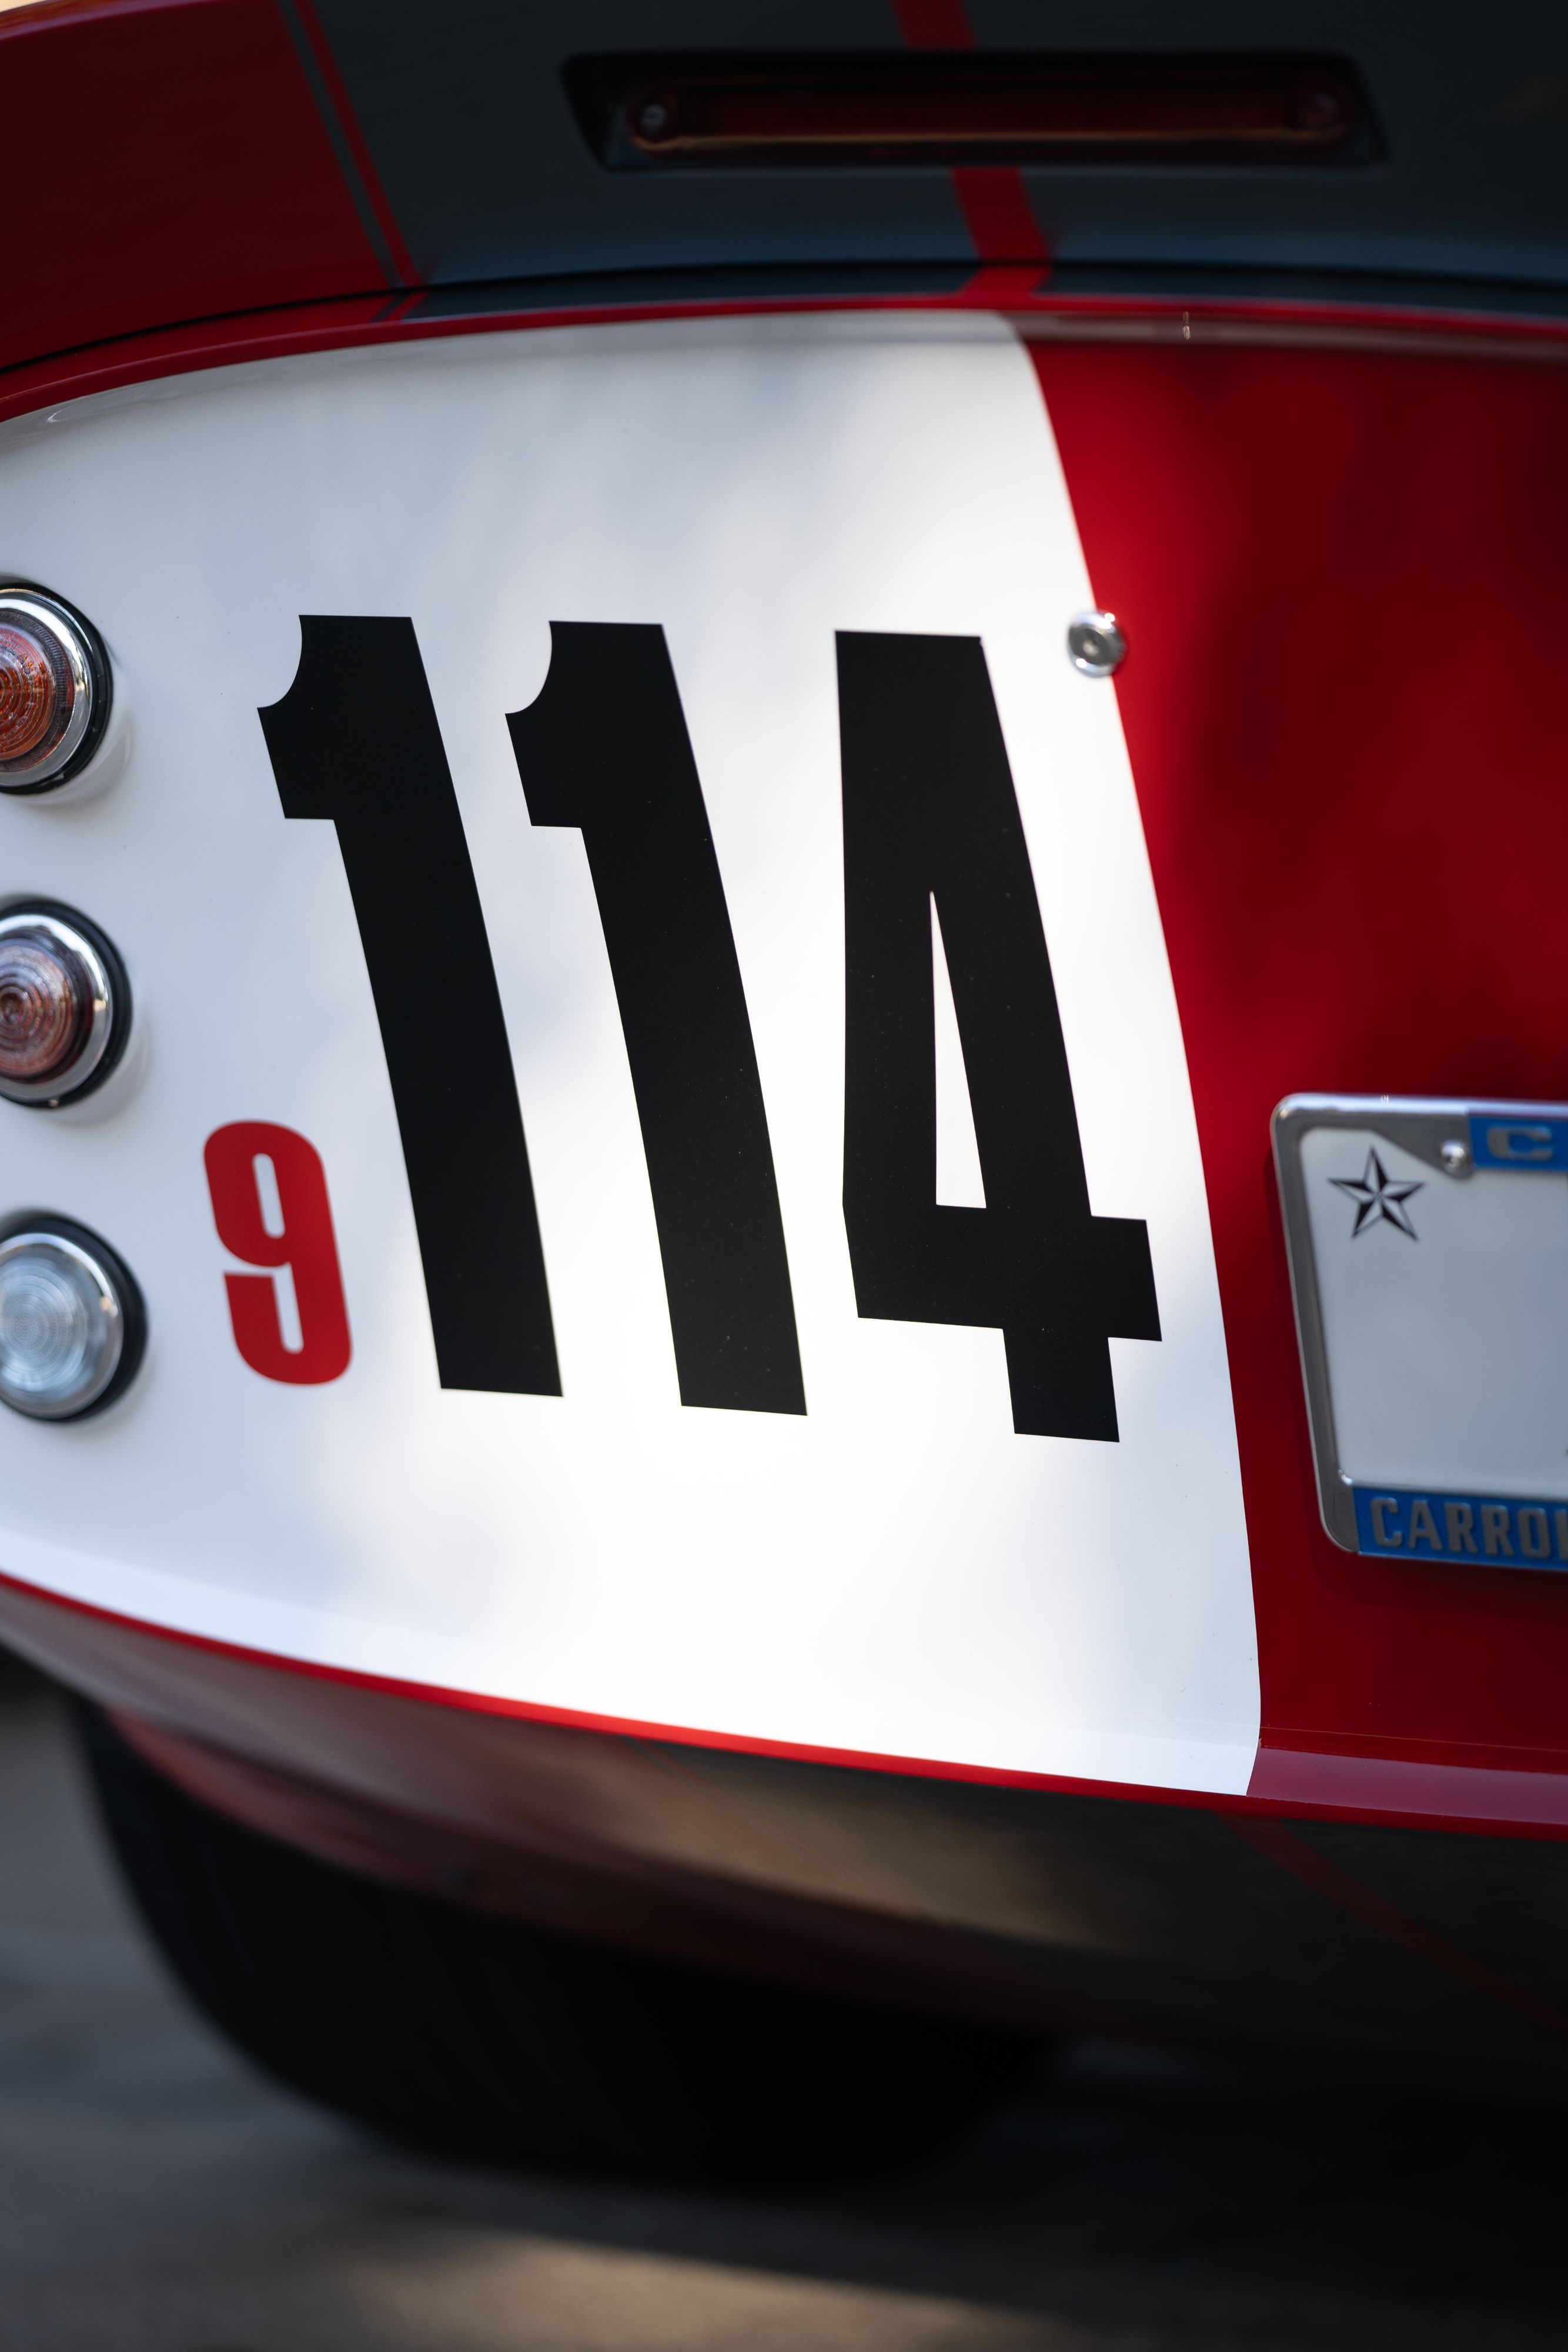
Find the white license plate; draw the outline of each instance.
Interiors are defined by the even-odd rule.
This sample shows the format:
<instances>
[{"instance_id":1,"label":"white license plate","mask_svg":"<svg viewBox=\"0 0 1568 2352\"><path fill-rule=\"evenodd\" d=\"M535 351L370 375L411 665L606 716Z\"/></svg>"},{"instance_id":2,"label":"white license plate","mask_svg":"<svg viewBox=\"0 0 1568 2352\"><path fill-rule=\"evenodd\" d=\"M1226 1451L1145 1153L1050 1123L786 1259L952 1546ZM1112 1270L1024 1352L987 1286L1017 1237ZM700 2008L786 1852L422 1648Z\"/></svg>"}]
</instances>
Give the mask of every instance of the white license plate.
<instances>
[{"instance_id":1,"label":"white license plate","mask_svg":"<svg viewBox=\"0 0 1568 2352\"><path fill-rule=\"evenodd\" d=\"M1274 1135L1324 1524L1345 1549L1383 1556L1560 1570L1568 1562L1568 1111L1563 1106L1295 1096L1275 1113Z\"/></svg>"}]
</instances>

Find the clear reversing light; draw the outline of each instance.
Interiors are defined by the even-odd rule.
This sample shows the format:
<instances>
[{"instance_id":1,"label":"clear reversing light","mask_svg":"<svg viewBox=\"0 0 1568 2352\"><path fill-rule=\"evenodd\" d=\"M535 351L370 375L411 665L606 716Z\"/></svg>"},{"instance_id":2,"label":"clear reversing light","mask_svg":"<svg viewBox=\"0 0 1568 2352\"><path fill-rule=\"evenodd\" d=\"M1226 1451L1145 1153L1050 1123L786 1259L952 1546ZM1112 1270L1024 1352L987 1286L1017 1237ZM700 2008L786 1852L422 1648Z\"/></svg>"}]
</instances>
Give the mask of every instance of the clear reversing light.
<instances>
[{"instance_id":1,"label":"clear reversing light","mask_svg":"<svg viewBox=\"0 0 1568 2352\"><path fill-rule=\"evenodd\" d=\"M33 794L58 788L86 766L99 744L108 720L111 688L109 665L99 638L84 618L56 597L33 588L0 588L0 791Z\"/></svg>"},{"instance_id":2,"label":"clear reversing light","mask_svg":"<svg viewBox=\"0 0 1568 2352\"><path fill-rule=\"evenodd\" d=\"M136 1285L120 1260L99 1237L73 1222L40 1213L9 1220L0 1234L0 1401L28 1418L66 1422L102 1409L128 1386L141 1362L145 1322Z\"/></svg>"},{"instance_id":3,"label":"clear reversing light","mask_svg":"<svg viewBox=\"0 0 1568 2352\"><path fill-rule=\"evenodd\" d=\"M121 1056L130 1027L130 995L122 964L111 944L97 928L72 909L47 901L14 901L0 910L0 1098L51 1108L99 1085Z\"/></svg>"}]
</instances>

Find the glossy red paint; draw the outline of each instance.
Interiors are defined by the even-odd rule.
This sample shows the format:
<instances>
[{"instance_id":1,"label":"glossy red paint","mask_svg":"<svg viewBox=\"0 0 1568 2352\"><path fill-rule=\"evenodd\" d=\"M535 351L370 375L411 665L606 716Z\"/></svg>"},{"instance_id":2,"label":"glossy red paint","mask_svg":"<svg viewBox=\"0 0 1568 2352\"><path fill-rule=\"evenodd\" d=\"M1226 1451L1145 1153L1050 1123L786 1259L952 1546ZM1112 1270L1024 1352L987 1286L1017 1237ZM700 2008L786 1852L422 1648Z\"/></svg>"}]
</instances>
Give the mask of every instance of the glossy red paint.
<instances>
[{"instance_id":1,"label":"glossy red paint","mask_svg":"<svg viewBox=\"0 0 1568 2352\"><path fill-rule=\"evenodd\" d=\"M748 300L724 294L552 303L546 287L514 306L498 307L480 291L471 312L446 305L436 316L421 315L421 290L366 294L211 317L124 335L0 366L0 423L62 401L213 367L337 349L511 330L607 324L629 320L845 311L985 310L1008 316L1025 338L1099 342L1358 351L1568 367L1568 326L1559 321L1430 307L1320 300L1213 300L1194 307L1141 297L1061 297L1042 282L1037 263L983 263L956 292L917 295L758 293Z\"/></svg>"},{"instance_id":2,"label":"glossy red paint","mask_svg":"<svg viewBox=\"0 0 1568 2352\"><path fill-rule=\"evenodd\" d=\"M5 60L24 122L46 126L56 73L72 74L97 141L56 211L97 263L12 294L0 357L74 345L0 376L0 416L167 373L296 352L518 326L772 309L1008 307L1033 337L1098 592L1130 625L1134 648L1119 682L1193 1066L1236 1380L1264 1656L1264 1748L1254 1789L1338 1817L1568 1822L1568 1706L1561 1699L1568 1589L1544 1577L1349 1560L1318 1529L1266 1150L1268 1110L1296 1087L1562 1095L1568 1057L1552 1027L1553 887L1568 820L1552 770L1552 703L1543 656L1563 624L1563 367L1499 366L1499 357L1562 362L1561 326L1492 320L1482 339L1452 315L1307 304L1064 302L1033 291L1035 264L988 264L960 294L915 301L688 300L421 318L386 290L295 54L267 0L58 0L0 21ZM904 0L906 38L962 47L958 0ZM943 1762L864 1758L868 1767L960 1777ZM1281 805L1289 806L1290 869L1280 869Z\"/></svg>"},{"instance_id":3,"label":"glossy red paint","mask_svg":"<svg viewBox=\"0 0 1568 2352\"><path fill-rule=\"evenodd\" d=\"M1250 1800L1118 1782L1103 1782L946 1760L837 1748L598 1713L418 1683L265 1651L150 1623L40 1587L0 1570L0 1637L74 1687L91 1689L108 1705L171 1717L200 1735L216 1736L204 1716L225 1664L451 1711L581 1733L894 1775L902 1779L958 1781L983 1786L1110 1797L1209 1811L1246 1810ZM153 1705L145 1686L123 1686L117 1679L120 1657L129 1651L159 1657ZM1505 1811L1485 1824L1526 1834L1568 1832L1568 1778L1563 1777L1561 1819L1515 1825ZM1361 1817L1354 1805L1323 1809L1334 1816ZM1418 1803L1407 1817L1419 1825L1431 1817Z\"/></svg>"},{"instance_id":4,"label":"glossy red paint","mask_svg":"<svg viewBox=\"0 0 1568 2352\"><path fill-rule=\"evenodd\" d=\"M7 173L14 186L42 190L39 231L54 266L22 267L12 253L0 333L0 364L176 320L376 289L386 281L340 172L282 17L270 0L68 0L0 16L0 72L6 92Z\"/></svg>"},{"instance_id":5,"label":"glossy red paint","mask_svg":"<svg viewBox=\"0 0 1568 2352\"><path fill-rule=\"evenodd\" d=\"M6 156L14 180L49 188L49 244L70 266L11 270L0 337L0 369L134 334L417 284L417 273L310 0L46 0L0 16L0 55L12 132ZM1047 253L1017 172L984 170L954 173L955 187L981 263L1011 265L1006 283L987 283L988 299L1021 298L1042 279ZM972 46L959 0L936 10L912 5L905 36L922 45ZM68 121L70 169L60 169L61 123Z\"/></svg>"},{"instance_id":6,"label":"glossy red paint","mask_svg":"<svg viewBox=\"0 0 1568 2352\"><path fill-rule=\"evenodd\" d=\"M1235 1393L1258 1608L1265 1751L1264 1786L1322 1784L1314 1750L1458 1767L1561 1769L1568 1745L1568 1579L1542 1574L1398 1566L1339 1551L1319 1524L1267 1137L1273 1105L1294 1089L1561 1098L1568 1092L1562 880L1568 860L1558 647L1568 629L1567 381L1561 373L1430 357L1182 347L1117 350L1057 343L1035 351L1098 601L1122 619L1131 648L1117 684L1182 1016L1207 1173Z\"/></svg>"},{"instance_id":7,"label":"glossy red paint","mask_svg":"<svg viewBox=\"0 0 1568 2352\"><path fill-rule=\"evenodd\" d=\"M224 1664L352 1693L370 1693L426 1707L579 1733L926 1780L1125 1801L1185 1811L1425 1829L1458 1829L1512 1838L1562 1842L1568 1837L1568 1772L1262 1748L1245 1797L1082 1780L925 1758L825 1748L726 1731L616 1717L396 1679L239 1645L135 1620L0 1573L0 1636L72 1686L93 1690L106 1704L156 1715L222 1744ZM155 1688L120 1676L117 1654L129 1651L159 1656ZM281 1699L276 1707L249 1711L252 1722L298 1710Z\"/></svg>"},{"instance_id":8,"label":"glossy red paint","mask_svg":"<svg viewBox=\"0 0 1568 2352\"><path fill-rule=\"evenodd\" d=\"M1107 1790L735 1741L661 1738L658 1729L401 1690L156 1633L0 1583L0 1633L116 1716L147 1761L201 1802L340 1867L551 1930L878 2002L1009 2021L1030 2030L1127 2034L1254 2052L1358 2047L1379 2065L1453 2083L1456 2063L1474 2088L1540 2095L1562 2076L1567 2013L1555 1945L1541 1932L1561 1870L1529 1831L1501 1854L1493 1840L1287 1826L1255 1802ZM1135 1881L1137 1933L1130 1938L1126 1895Z\"/></svg>"},{"instance_id":9,"label":"glossy red paint","mask_svg":"<svg viewBox=\"0 0 1568 2352\"><path fill-rule=\"evenodd\" d=\"M1553 464L1568 388L1560 328L1300 304L1178 307L1034 298L1009 306L1035 349L1097 591L1129 626L1134 649L1117 681L1172 954L1214 1213L1255 1563L1263 1676L1263 1742L1251 1788L1259 1803L1329 1819L1462 1824L1550 1837L1568 1827L1567 1586L1545 1576L1356 1561L1329 1544L1317 1518L1267 1142L1269 1111L1297 1087L1560 1095L1568 1089L1568 1048L1552 1032L1553 883L1568 825L1552 774L1552 705L1543 654L1563 626L1568 583L1553 567L1568 497ZM421 320L374 296L172 328L13 369L0 383L0 415L169 373L298 352L515 327L754 309L956 307L952 297L905 304L669 303ZM989 1777L939 1760L836 1755L828 1760L940 1778ZM604 1721L601 1728L782 1754L722 1733ZM1281 801L1291 807L1290 867L1279 860ZM956 302L970 307L1001 273L981 272ZM486 1698L430 1691L451 1705L494 1709ZM1371 946L1362 908L1381 891ZM599 1722L520 1707L528 1719Z\"/></svg>"},{"instance_id":10,"label":"glossy red paint","mask_svg":"<svg viewBox=\"0 0 1568 2352\"><path fill-rule=\"evenodd\" d=\"M293 14L319 79L318 103L329 117L344 152L340 163L353 182L363 216L368 214L382 267L395 282L407 287L418 284L419 275L377 171L374 160L357 118L349 91L311 0L283 0Z\"/></svg>"},{"instance_id":11,"label":"glossy red paint","mask_svg":"<svg viewBox=\"0 0 1568 2352\"><path fill-rule=\"evenodd\" d=\"M383 292L198 320L115 338L0 368L0 421L47 408L55 403L206 368L335 348L349 348L377 338L392 307Z\"/></svg>"}]
</instances>

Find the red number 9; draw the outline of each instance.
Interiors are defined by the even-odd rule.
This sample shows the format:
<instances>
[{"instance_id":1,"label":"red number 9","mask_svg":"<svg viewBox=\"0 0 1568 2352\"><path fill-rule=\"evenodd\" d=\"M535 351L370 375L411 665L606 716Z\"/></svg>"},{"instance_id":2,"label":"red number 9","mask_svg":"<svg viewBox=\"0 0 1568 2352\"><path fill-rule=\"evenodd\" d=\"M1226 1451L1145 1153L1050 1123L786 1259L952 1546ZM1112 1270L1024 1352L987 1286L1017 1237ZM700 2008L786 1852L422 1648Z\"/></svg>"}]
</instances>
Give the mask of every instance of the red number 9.
<instances>
[{"instance_id":1,"label":"red number 9","mask_svg":"<svg viewBox=\"0 0 1568 2352\"><path fill-rule=\"evenodd\" d=\"M286 1331L279 1284L274 1274L225 1276L235 1344L245 1363L266 1378L293 1384L320 1384L340 1378L350 1363L351 1345L324 1170L315 1148L300 1134L277 1125L246 1120L220 1128L205 1142L204 1161L218 1236L228 1251L255 1266L290 1270L298 1332Z\"/></svg>"}]
</instances>

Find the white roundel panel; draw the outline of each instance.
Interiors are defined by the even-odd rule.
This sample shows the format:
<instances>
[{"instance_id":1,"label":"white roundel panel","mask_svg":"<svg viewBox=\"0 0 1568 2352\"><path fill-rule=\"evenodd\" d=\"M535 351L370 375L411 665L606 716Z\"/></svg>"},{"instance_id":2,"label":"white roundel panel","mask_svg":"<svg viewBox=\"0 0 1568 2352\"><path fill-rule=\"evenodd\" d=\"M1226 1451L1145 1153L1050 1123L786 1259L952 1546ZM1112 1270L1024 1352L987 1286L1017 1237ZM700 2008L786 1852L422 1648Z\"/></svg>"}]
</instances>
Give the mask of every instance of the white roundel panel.
<instances>
[{"instance_id":1,"label":"white roundel panel","mask_svg":"<svg viewBox=\"0 0 1568 2352\"><path fill-rule=\"evenodd\" d=\"M128 730L122 772L97 795L0 804L3 895L39 894L90 917L125 959L138 1030L114 1080L76 1109L0 1108L0 1213L48 1209L104 1236L139 1279L150 1338L135 1386L103 1415L54 1427L0 1414L0 1570L151 1622L346 1669L616 1718L861 1752L1172 1786L1244 1788L1259 1729L1252 1601L1219 1300L1180 1031L1114 694L1067 658L1067 624L1094 602L1033 369L1002 326L979 320L831 319L549 331L237 367L79 403L0 431L0 570L64 595L104 634Z\"/></svg>"}]
</instances>

